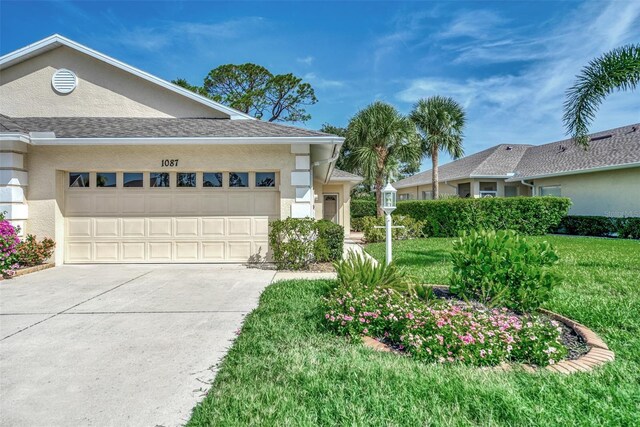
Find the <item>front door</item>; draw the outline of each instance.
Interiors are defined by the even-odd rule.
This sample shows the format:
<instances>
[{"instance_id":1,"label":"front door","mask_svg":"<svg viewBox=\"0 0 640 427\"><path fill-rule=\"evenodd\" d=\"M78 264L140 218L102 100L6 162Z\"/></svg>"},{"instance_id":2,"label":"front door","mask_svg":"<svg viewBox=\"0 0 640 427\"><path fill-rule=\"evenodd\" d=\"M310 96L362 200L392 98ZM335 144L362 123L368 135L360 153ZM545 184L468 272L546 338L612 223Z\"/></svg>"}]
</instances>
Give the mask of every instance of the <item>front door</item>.
<instances>
[{"instance_id":1,"label":"front door","mask_svg":"<svg viewBox=\"0 0 640 427\"><path fill-rule=\"evenodd\" d=\"M331 221L337 224L339 220L338 217L338 194L325 194L323 201L323 219Z\"/></svg>"}]
</instances>

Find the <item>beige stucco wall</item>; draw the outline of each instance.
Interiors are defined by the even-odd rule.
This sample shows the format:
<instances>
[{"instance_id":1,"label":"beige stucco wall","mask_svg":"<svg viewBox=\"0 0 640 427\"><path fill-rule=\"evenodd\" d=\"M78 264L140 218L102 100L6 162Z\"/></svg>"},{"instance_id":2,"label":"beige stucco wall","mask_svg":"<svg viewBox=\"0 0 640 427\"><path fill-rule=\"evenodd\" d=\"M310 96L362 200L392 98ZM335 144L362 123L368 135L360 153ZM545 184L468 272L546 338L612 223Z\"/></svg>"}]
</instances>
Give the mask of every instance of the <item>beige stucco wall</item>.
<instances>
[{"instance_id":1,"label":"beige stucco wall","mask_svg":"<svg viewBox=\"0 0 640 427\"><path fill-rule=\"evenodd\" d=\"M107 172L147 172L170 171L198 172L225 171L279 171L280 183L280 214L282 218L289 216L295 197L295 188L291 186L291 172L295 166L295 156L290 153L290 145L254 146L245 145L189 146L85 146L77 147L31 146L27 159L29 174L29 184L26 197L29 208L29 218L26 223L26 232L34 234L40 238L47 236L56 238L59 243L56 250L56 262L61 264L63 252L64 220L62 209L64 205L62 198L67 181L65 171L82 172L102 171ZM161 168L161 159L179 159L180 168Z\"/></svg>"},{"instance_id":2,"label":"beige stucco wall","mask_svg":"<svg viewBox=\"0 0 640 427\"><path fill-rule=\"evenodd\" d=\"M534 181L537 192L540 186L546 186L561 185L561 196L571 198L573 203L568 214L575 215L588 215L622 217L640 217L640 167L624 169L564 176L552 178L538 179Z\"/></svg>"},{"instance_id":3,"label":"beige stucco wall","mask_svg":"<svg viewBox=\"0 0 640 427\"><path fill-rule=\"evenodd\" d=\"M91 57L66 47L60 47L0 71L0 113L15 117L43 116L48 117L90 116L109 117L212 117L227 118L227 115ZM74 72L78 78L78 84L75 90L69 94L61 95L54 91L51 84L51 79L55 71L63 67Z\"/></svg>"},{"instance_id":4,"label":"beige stucco wall","mask_svg":"<svg viewBox=\"0 0 640 427\"><path fill-rule=\"evenodd\" d=\"M349 183L324 184L319 181L314 181L314 190L317 197L314 203L315 217L319 220L323 218L323 194L338 194L338 222L344 228L345 236L350 236L350 196L352 185Z\"/></svg>"}]
</instances>

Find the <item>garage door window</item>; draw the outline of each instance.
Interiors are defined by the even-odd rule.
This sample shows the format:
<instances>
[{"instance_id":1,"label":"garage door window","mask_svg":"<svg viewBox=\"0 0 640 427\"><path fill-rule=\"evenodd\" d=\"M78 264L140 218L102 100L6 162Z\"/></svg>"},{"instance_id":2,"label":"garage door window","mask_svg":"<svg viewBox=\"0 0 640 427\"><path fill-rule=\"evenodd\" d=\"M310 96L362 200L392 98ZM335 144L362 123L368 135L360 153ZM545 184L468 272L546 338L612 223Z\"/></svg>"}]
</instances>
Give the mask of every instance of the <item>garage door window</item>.
<instances>
[{"instance_id":1,"label":"garage door window","mask_svg":"<svg viewBox=\"0 0 640 427\"><path fill-rule=\"evenodd\" d=\"M106 188L116 188L116 172L110 173L111 172L104 173L98 172L96 175L96 186Z\"/></svg>"},{"instance_id":2,"label":"garage door window","mask_svg":"<svg viewBox=\"0 0 640 427\"><path fill-rule=\"evenodd\" d=\"M76 188L82 188L89 187L90 183L89 178L89 172L69 172L69 187Z\"/></svg>"},{"instance_id":3,"label":"garage door window","mask_svg":"<svg viewBox=\"0 0 640 427\"><path fill-rule=\"evenodd\" d=\"M195 188L196 186L196 173L194 172L191 172L187 173L178 173L177 176L177 186L180 187L186 187Z\"/></svg>"},{"instance_id":4,"label":"garage door window","mask_svg":"<svg viewBox=\"0 0 640 427\"><path fill-rule=\"evenodd\" d=\"M229 177L229 187L234 188L244 188L248 187L248 172L230 172Z\"/></svg>"},{"instance_id":5,"label":"garage door window","mask_svg":"<svg viewBox=\"0 0 640 427\"><path fill-rule=\"evenodd\" d=\"M130 188L138 188L143 187L143 173L139 173L123 173L123 186Z\"/></svg>"},{"instance_id":6,"label":"garage door window","mask_svg":"<svg viewBox=\"0 0 640 427\"><path fill-rule=\"evenodd\" d=\"M203 187L208 187L219 188L223 187L223 174L220 172L204 172L203 175Z\"/></svg>"},{"instance_id":7,"label":"garage door window","mask_svg":"<svg viewBox=\"0 0 640 427\"><path fill-rule=\"evenodd\" d=\"M170 174L168 173L150 173L150 186L153 187L161 187L166 188L170 187Z\"/></svg>"},{"instance_id":8,"label":"garage door window","mask_svg":"<svg viewBox=\"0 0 640 427\"><path fill-rule=\"evenodd\" d=\"M256 172L255 177L255 187L266 188L275 187L275 172Z\"/></svg>"}]
</instances>

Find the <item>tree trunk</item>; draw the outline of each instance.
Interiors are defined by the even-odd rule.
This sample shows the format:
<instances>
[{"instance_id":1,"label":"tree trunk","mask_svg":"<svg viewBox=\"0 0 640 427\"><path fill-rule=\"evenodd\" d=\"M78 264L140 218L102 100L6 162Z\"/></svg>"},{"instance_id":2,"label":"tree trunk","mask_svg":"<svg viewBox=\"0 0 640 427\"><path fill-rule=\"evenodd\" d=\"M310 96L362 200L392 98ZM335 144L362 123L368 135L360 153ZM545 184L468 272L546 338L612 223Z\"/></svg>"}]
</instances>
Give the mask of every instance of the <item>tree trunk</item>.
<instances>
[{"instance_id":1,"label":"tree trunk","mask_svg":"<svg viewBox=\"0 0 640 427\"><path fill-rule=\"evenodd\" d=\"M439 151L437 146L432 149L432 156L431 154L432 160L432 199L436 201L439 197L438 166L438 157Z\"/></svg>"},{"instance_id":2,"label":"tree trunk","mask_svg":"<svg viewBox=\"0 0 640 427\"><path fill-rule=\"evenodd\" d=\"M383 179L381 174L378 174L377 178L376 176L375 187L376 197L377 217L382 217L384 213L382 209L382 194L381 192L384 184Z\"/></svg>"}]
</instances>

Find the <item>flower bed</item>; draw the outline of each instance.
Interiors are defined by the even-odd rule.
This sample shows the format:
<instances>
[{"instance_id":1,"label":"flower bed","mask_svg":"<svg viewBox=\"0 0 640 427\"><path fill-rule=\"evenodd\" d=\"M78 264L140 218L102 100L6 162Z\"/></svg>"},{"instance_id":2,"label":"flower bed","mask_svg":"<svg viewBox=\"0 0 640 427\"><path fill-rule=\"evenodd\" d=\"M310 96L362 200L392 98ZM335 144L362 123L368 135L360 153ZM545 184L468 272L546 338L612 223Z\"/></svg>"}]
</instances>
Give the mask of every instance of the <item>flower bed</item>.
<instances>
[{"instance_id":1,"label":"flower bed","mask_svg":"<svg viewBox=\"0 0 640 427\"><path fill-rule=\"evenodd\" d=\"M569 350L563 343L563 336L567 332L560 323L546 316L529 314L518 315L504 308L489 309L481 305L448 298L437 298L425 301L388 289L377 289L355 295L338 287L325 301L327 308L325 319L327 326L339 334L358 339L363 335L375 337L394 348L426 362L451 363L461 363L479 366L494 366L509 362L520 362L540 366L552 365L568 356Z\"/></svg>"}]
</instances>

